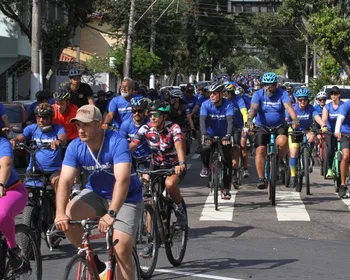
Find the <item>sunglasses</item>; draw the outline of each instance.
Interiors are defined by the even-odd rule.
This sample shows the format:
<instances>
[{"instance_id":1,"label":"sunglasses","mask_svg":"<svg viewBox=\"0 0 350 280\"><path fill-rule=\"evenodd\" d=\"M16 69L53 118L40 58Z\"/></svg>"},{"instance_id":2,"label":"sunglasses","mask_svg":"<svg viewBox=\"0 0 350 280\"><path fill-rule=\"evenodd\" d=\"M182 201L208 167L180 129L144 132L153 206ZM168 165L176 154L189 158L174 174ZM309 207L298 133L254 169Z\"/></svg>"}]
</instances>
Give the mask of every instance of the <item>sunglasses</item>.
<instances>
[{"instance_id":1,"label":"sunglasses","mask_svg":"<svg viewBox=\"0 0 350 280\"><path fill-rule=\"evenodd\" d=\"M267 87L271 87L277 84L273 83L266 83L262 86Z\"/></svg>"},{"instance_id":2,"label":"sunglasses","mask_svg":"<svg viewBox=\"0 0 350 280\"><path fill-rule=\"evenodd\" d=\"M306 102L309 100L305 98L299 98L298 101L301 102Z\"/></svg>"},{"instance_id":3,"label":"sunglasses","mask_svg":"<svg viewBox=\"0 0 350 280\"><path fill-rule=\"evenodd\" d=\"M335 92L330 92L330 95L339 95L341 93Z\"/></svg>"},{"instance_id":4,"label":"sunglasses","mask_svg":"<svg viewBox=\"0 0 350 280\"><path fill-rule=\"evenodd\" d=\"M149 117L159 118L162 114L161 112L157 112L153 113L149 113Z\"/></svg>"},{"instance_id":5,"label":"sunglasses","mask_svg":"<svg viewBox=\"0 0 350 280\"><path fill-rule=\"evenodd\" d=\"M318 99L319 102L326 102L326 99Z\"/></svg>"},{"instance_id":6,"label":"sunglasses","mask_svg":"<svg viewBox=\"0 0 350 280\"><path fill-rule=\"evenodd\" d=\"M142 109L133 109L132 112L134 114L139 113L140 114L144 113L144 110Z\"/></svg>"}]
</instances>

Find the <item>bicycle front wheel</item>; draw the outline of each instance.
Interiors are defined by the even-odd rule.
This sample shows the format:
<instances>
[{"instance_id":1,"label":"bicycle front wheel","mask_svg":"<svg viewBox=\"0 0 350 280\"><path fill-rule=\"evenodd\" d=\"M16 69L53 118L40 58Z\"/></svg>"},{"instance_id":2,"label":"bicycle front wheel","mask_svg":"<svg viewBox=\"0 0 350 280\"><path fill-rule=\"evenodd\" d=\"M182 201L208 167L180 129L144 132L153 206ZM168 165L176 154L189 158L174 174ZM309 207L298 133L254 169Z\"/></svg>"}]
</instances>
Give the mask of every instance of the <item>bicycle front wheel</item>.
<instances>
[{"instance_id":1,"label":"bicycle front wheel","mask_svg":"<svg viewBox=\"0 0 350 280\"><path fill-rule=\"evenodd\" d=\"M220 178L219 178L221 170L220 171L218 159L217 161L216 159L212 164L211 176L212 180L212 187L214 190L214 201L215 209L217 212L218 208L218 197L220 182Z\"/></svg>"},{"instance_id":2,"label":"bicycle front wheel","mask_svg":"<svg viewBox=\"0 0 350 280\"><path fill-rule=\"evenodd\" d=\"M174 266L179 266L182 262L186 252L188 235L188 225L182 226L177 225L176 222L177 219L175 213L175 209L173 205L168 208L167 218L168 217L166 226L168 234L168 240L165 244L165 249L167 257L170 263ZM186 215L187 213L185 202L183 203L183 207L185 207Z\"/></svg>"},{"instance_id":3,"label":"bicycle front wheel","mask_svg":"<svg viewBox=\"0 0 350 280\"><path fill-rule=\"evenodd\" d=\"M85 254L79 254L72 257L66 266L63 279L66 280L77 280L75 279L84 280L100 280L99 275L96 275L94 269L93 269L91 264L87 261L86 256Z\"/></svg>"},{"instance_id":4,"label":"bicycle front wheel","mask_svg":"<svg viewBox=\"0 0 350 280\"><path fill-rule=\"evenodd\" d=\"M276 155L274 152L272 155L271 153L270 166L270 175L269 192L271 201L271 205L275 205L276 195L276 190L277 172L277 166Z\"/></svg>"},{"instance_id":5,"label":"bicycle front wheel","mask_svg":"<svg viewBox=\"0 0 350 280\"><path fill-rule=\"evenodd\" d=\"M26 248L29 250L22 250L21 254L25 262L24 263L18 274L16 270L15 278L11 271L4 279L25 279L42 280L42 260L41 256L40 249L37 244L35 235L31 229L27 226L23 224L17 224L15 227L16 238L16 242L18 246L22 249L22 248Z\"/></svg>"},{"instance_id":6,"label":"bicycle front wheel","mask_svg":"<svg viewBox=\"0 0 350 280\"><path fill-rule=\"evenodd\" d=\"M310 195L310 179L309 162L309 157L308 150L309 149L305 148L303 150L303 163L305 179L306 194L309 195Z\"/></svg>"}]
</instances>

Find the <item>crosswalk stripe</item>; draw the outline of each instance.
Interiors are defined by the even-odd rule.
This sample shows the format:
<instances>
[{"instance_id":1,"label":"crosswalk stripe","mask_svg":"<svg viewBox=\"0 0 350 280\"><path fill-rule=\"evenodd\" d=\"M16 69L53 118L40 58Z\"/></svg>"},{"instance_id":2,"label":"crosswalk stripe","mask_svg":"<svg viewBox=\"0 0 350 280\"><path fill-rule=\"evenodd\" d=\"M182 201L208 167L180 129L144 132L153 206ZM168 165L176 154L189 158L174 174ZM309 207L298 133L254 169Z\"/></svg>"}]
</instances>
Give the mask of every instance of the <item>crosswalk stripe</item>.
<instances>
[{"instance_id":1,"label":"crosswalk stripe","mask_svg":"<svg viewBox=\"0 0 350 280\"><path fill-rule=\"evenodd\" d=\"M189 168L193 165L191 164L187 164L187 169L191 169Z\"/></svg>"},{"instance_id":2,"label":"crosswalk stripe","mask_svg":"<svg viewBox=\"0 0 350 280\"><path fill-rule=\"evenodd\" d=\"M200 156L200 154L195 154L192 156L192 160L193 158L194 160L199 158Z\"/></svg>"},{"instance_id":3,"label":"crosswalk stripe","mask_svg":"<svg viewBox=\"0 0 350 280\"><path fill-rule=\"evenodd\" d=\"M348 198L344 198L346 199L341 199L344 204L348 206L348 207L350 211L350 199Z\"/></svg>"},{"instance_id":4,"label":"crosswalk stripe","mask_svg":"<svg viewBox=\"0 0 350 280\"><path fill-rule=\"evenodd\" d=\"M221 195L219 192L218 203L218 211L215 210L214 197L213 192L209 193L201 214L200 220L203 221L232 221L233 218L234 204L237 192L238 191L232 191L231 194L231 200L223 200L221 199Z\"/></svg>"},{"instance_id":5,"label":"crosswalk stripe","mask_svg":"<svg viewBox=\"0 0 350 280\"><path fill-rule=\"evenodd\" d=\"M278 221L310 221L310 217L302 200L299 193L294 191L276 191L276 205L275 207L277 215Z\"/></svg>"}]
</instances>

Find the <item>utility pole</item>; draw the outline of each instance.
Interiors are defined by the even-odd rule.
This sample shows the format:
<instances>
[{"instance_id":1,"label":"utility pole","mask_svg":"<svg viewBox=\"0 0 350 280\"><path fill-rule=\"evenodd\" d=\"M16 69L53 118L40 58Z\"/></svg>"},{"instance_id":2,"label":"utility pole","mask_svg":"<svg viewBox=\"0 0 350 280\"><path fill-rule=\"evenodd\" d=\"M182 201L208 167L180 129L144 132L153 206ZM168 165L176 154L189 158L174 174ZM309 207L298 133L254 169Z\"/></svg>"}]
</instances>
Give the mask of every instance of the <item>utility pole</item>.
<instances>
[{"instance_id":1,"label":"utility pole","mask_svg":"<svg viewBox=\"0 0 350 280\"><path fill-rule=\"evenodd\" d=\"M313 52L313 78L316 79L317 77L317 57L316 46L314 43Z\"/></svg>"},{"instance_id":2,"label":"utility pole","mask_svg":"<svg viewBox=\"0 0 350 280\"><path fill-rule=\"evenodd\" d=\"M309 56L308 51L308 42L306 42L305 58L305 83L307 87L309 82L309 77L308 73L309 69L308 56Z\"/></svg>"},{"instance_id":3,"label":"utility pole","mask_svg":"<svg viewBox=\"0 0 350 280\"><path fill-rule=\"evenodd\" d=\"M153 55L154 51L156 36L156 32L155 23L156 25L154 14L154 10L152 5L151 14L151 29L150 46L150 51ZM155 77L153 73L151 73L150 77L149 88L151 88L155 89Z\"/></svg>"},{"instance_id":4,"label":"utility pole","mask_svg":"<svg viewBox=\"0 0 350 280\"><path fill-rule=\"evenodd\" d=\"M40 76L40 64L41 58L40 60L41 48L41 26L40 22L41 14L41 5L40 7L41 1L39 0L33 0L32 15L32 30L31 53L31 82L30 99L35 101L35 96L36 92L42 89L42 84L39 82L41 81Z\"/></svg>"},{"instance_id":5,"label":"utility pole","mask_svg":"<svg viewBox=\"0 0 350 280\"><path fill-rule=\"evenodd\" d=\"M134 37L135 13L135 1L137 0L131 0L130 13L129 18L129 22L127 38L127 46L125 59L124 63L124 67L123 71L124 77L130 77L131 71L132 56L133 42Z\"/></svg>"}]
</instances>

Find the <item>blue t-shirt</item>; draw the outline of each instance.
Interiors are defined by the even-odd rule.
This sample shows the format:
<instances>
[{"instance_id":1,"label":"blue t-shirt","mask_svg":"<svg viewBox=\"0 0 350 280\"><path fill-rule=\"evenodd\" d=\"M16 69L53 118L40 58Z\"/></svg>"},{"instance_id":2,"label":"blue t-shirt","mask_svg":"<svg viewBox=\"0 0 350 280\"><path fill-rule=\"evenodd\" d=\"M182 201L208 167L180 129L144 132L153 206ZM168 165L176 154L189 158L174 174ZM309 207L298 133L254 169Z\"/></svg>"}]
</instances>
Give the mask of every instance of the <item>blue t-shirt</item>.
<instances>
[{"instance_id":1,"label":"blue t-shirt","mask_svg":"<svg viewBox=\"0 0 350 280\"><path fill-rule=\"evenodd\" d=\"M337 118L340 112L341 105L345 103L342 101L340 101L337 109L334 109L332 102L329 103L325 105L325 107L328 112L328 116L327 123L326 122L327 127L330 132L334 132Z\"/></svg>"},{"instance_id":2,"label":"blue t-shirt","mask_svg":"<svg viewBox=\"0 0 350 280\"><path fill-rule=\"evenodd\" d=\"M323 107L319 106L321 105L319 104L315 105L314 107L318 114L322 116Z\"/></svg>"},{"instance_id":3,"label":"blue t-shirt","mask_svg":"<svg viewBox=\"0 0 350 280\"><path fill-rule=\"evenodd\" d=\"M193 95L192 99L189 99L187 95L184 95L183 98L184 102L185 100L187 104L189 110L192 111L197 102L197 100L198 98L194 96Z\"/></svg>"},{"instance_id":4,"label":"blue t-shirt","mask_svg":"<svg viewBox=\"0 0 350 280\"><path fill-rule=\"evenodd\" d=\"M144 119L146 120L139 126L138 126L134 123L133 119L130 120L122 123L119 133L122 137L126 139L130 142L134 139L138 131L141 126L148 123L149 121L148 119ZM151 154L151 151L146 141L143 141L137 148L133 154L137 157L145 157Z\"/></svg>"},{"instance_id":5,"label":"blue t-shirt","mask_svg":"<svg viewBox=\"0 0 350 280\"><path fill-rule=\"evenodd\" d=\"M98 151L92 153L98 162L98 165L91 155L86 143L81 141L80 138L73 140L69 145L66 152L63 164L75 168L81 168L88 176L88 181L86 185L86 188L93 191L98 195L111 201L115 182L114 171L114 165L120 163L131 163L132 161L129 146L127 140L122 138L119 134L113 131L106 131L102 149L98 159ZM131 169L130 183L127 197L125 202L134 203L139 202L142 198L142 185L136 173Z\"/></svg>"},{"instance_id":6,"label":"blue t-shirt","mask_svg":"<svg viewBox=\"0 0 350 280\"><path fill-rule=\"evenodd\" d=\"M2 103L0 103L0 128L3 128L5 125L1 117L6 114L6 109Z\"/></svg>"},{"instance_id":7,"label":"blue t-shirt","mask_svg":"<svg viewBox=\"0 0 350 280\"><path fill-rule=\"evenodd\" d=\"M122 95L114 97L109 103L108 110L108 112L112 112L114 113L113 124L119 129L122 123L122 122L130 120L132 117L132 110L131 105L130 103L131 99L129 100L125 99ZM133 97L140 97L140 95L133 95Z\"/></svg>"},{"instance_id":8,"label":"blue t-shirt","mask_svg":"<svg viewBox=\"0 0 350 280\"><path fill-rule=\"evenodd\" d=\"M284 104L291 101L287 92L279 88L277 88L275 93L272 97L268 97L263 89L258 90L253 96L251 103L259 105L259 109L256 116L256 124L270 127L277 127L285 122L285 111Z\"/></svg>"},{"instance_id":9,"label":"blue t-shirt","mask_svg":"<svg viewBox=\"0 0 350 280\"><path fill-rule=\"evenodd\" d=\"M239 128L243 128L244 124L243 116L242 115L241 111L242 109L246 109L246 106L244 101L241 97L236 95L231 99L231 101L233 104L234 111L233 122L234 127Z\"/></svg>"},{"instance_id":10,"label":"blue t-shirt","mask_svg":"<svg viewBox=\"0 0 350 280\"><path fill-rule=\"evenodd\" d=\"M200 108L202 104L202 103L209 99L210 98L203 95L202 95L197 99L196 106L197 104Z\"/></svg>"},{"instance_id":11,"label":"blue t-shirt","mask_svg":"<svg viewBox=\"0 0 350 280\"><path fill-rule=\"evenodd\" d=\"M338 111L339 111L339 115L341 115L345 117L345 118L342 124L340 131L341 133L350 134L350 101L346 101L348 102L343 103L340 107Z\"/></svg>"},{"instance_id":12,"label":"blue t-shirt","mask_svg":"<svg viewBox=\"0 0 350 280\"><path fill-rule=\"evenodd\" d=\"M244 95L240 97L244 100L245 105L248 111L250 108L251 102L251 98L248 94L244 94Z\"/></svg>"},{"instance_id":13,"label":"blue t-shirt","mask_svg":"<svg viewBox=\"0 0 350 280\"><path fill-rule=\"evenodd\" d=\"M37 124L31 124L24 129L23 134L27 143L29 140L35 140L38 146L40 146L44 143L49 143L53 141L53 140L57 140L59 136L66 133L64 127L60 125L56 124L52 124L52 131L45 133L43 133ZM36 154L36 162L37 160L36 169L46 172L53 172L57 170L61 170L62 162L61 149L60 147L55 150L49 149L51 148L43 149L39 150ZM32 159L31 157L27 170L29 170L31 165Z\"/></svg>"},{"instance_id":14,"label":"blue t-shirt","mask_svg":"<svg viewBox=\"0 0 350 280\"><path fill-rule=\"evenodd\" d=\"M233 103L226 99L222 99L222 103L221 106L217 107L209 100L203 102L200 111L200 116L207 116L206 123L207 133L212 136L217 136L224 137L227 133L227 116L234 116Z\"/></svg>"},{"instance_id":15,"label":"blue t-shirt","mask_svg":"<svg viewBox=\"0 0 350 280\"><path fill-rule=\"evenodd\" d=\"M305 130L311 127L313 123L314 118L319 115L318 113L313 106L309 104L303 109L301 109L297 103L293 105L293 108L296 113L297 117L299 120L300 121L300 125L297 130ZM290 122L291 120L291 119L288 113L286 111L286 117L287 117Z\"/></svg>"},{"instance_id":16,"label":"blue t-shirt","mask_svg":"<svg viewBox=\"0 0 350 280\"><path fill-rule=\"evenodd\" d=\"M11 157L12 161L14 158L14 156L12 147L8 140L6 138L0 137L0 159L3 157L7 156ZM19 180L18 175L13 165L12 166L10 176L6 184L5 183L5 188L7 188L13 184L17 181Z\"/></svg>"}]
</instances>

